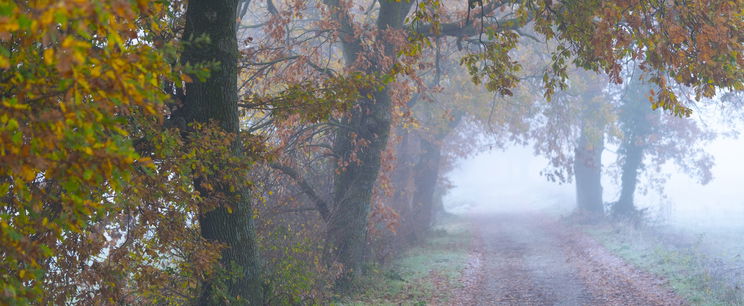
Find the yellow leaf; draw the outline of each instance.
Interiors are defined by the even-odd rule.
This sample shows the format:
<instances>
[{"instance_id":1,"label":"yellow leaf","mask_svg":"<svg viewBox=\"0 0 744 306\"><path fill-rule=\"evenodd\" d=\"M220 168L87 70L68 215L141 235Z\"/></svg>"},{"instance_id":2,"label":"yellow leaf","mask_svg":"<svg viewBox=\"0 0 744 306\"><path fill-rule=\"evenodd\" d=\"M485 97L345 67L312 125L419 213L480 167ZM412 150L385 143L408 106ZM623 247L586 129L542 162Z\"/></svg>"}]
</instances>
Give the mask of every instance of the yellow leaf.
<instances>
[{"instance_id":1,"label":"yellow leaf","mask_svg":"<svg viewBox=\"0 0 744 306\"><path fill-rule=\"evenodd\" d=\"M101 67L99 66L94 66L91 70L91 76L96 77L100 77L101 73Z\"/></svg>"},{"instance_id":2,"label":"yellow leaf","mask_svg":"<svg viewBox=\"0 0 744 306\"><path fill-rule=\"evenodd\" d=\"M42 24L43 25L47 25L52 23L54 19L54 10L46 10L41 16L40 20Z\"/></svg>"},{"instance_id":3,"label":"yellow leaf","mask_svg":"<svg viewBox=\"0 0 744 306\"><path fill-rule=\"evenodd\" d=\"M33 168L26 166L22 166L20 172L21 178L26 181L32 181L36 176L36 172Z\"/></svg>"},{"instance_id":4,"label":"yellow leaf","mask_svg":"<svg viewBox=\"0 0 744 306\"><path fill-rule=\"evenodd\" d=\"M9 61L7 57L3 56L0 55L0 69L6 69L10 67L10 65Z\"/></svg>"},{"instance_id":5,"label":"yellow leaf","mask_svg":"<svg viewBox=\"0 0 744 306\"><path fill-rule=\"evenodd\" d=\"M52 65L54 61L54 49L49 48L44 51L44 62L48 65Z\"/></svg>"},{"instance_id":6,"label":"yellow leaf","mask_svg":"<svg viewBox=\"0 0 744 306\"><path fill-rule=\"evenodd\" d=\"M12 103L5 101L2 102L3 106L13 109L20 110L25 110L31 108L27 105L18 103Z\"/></svg>"},{"instance_id":7,"label":"yellow leaf","mask_svg":"<svg viewBox=\"0 0 744 306\"><path fill-rule=\"evenodd\" d=\"M8 23L9 22L6 22L0 23L0 32L13 32L18 30L19 29L19 25L16 21Z\"/></svg>"},{"instance_id":8,"label":"yellow leaf","mask_svg":"<svg viewBox=\"0 0 744 306\"><path fill-rule=\"evenodd\" d=\"M193 81L193 80L189 75L185 74L181 74L181 78L184 82L188 83L192 83Z\"/></svg>"},{"instance_id":9,"label":"yellow leaf","mask_svg":"<svg viewBox=\"0 0 744 306\"><path fill-rule=\"evenodd\" d=\"M151 105L149 104L145 104L144 107L148 114L156 114L157 112L155 108Z\"/></svg>"},{"instance_id":10,"label":"yellow leaf","mask_svg":"<svg viewBox=\"0 0 744 306\"><path fill-rule=\"evenodd\" d=\"M67 36L63 41L61 45L64 48L69 48L73 46L75 42L73 37L71 36Z\"/></svg>"},{"instance_id":11,"label":"yellow leaf","mask_svg":"<svg viewBox=\"0 0 744 306\"><path fill-rule=\"evenodd\" d=\"M120 134L124 136L129 136L129 134L126 130L122 129L121 128L117 126L113 126L113 129Z\"/></svg>"}]
</instances>

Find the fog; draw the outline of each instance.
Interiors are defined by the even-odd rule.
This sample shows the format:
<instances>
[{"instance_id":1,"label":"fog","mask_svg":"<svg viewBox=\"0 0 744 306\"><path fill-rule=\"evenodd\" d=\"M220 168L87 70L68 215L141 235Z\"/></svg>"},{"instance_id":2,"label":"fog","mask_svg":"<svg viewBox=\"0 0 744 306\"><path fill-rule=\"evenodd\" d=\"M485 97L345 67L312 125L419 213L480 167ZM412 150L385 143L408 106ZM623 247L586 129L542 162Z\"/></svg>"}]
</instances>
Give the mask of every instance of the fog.
<instances>
[{"instance_id":1,"label":"fog","mask_svg":"<svg viewBox=\"0 0 744 306\"><path fill-rule=\"evenodd\" d=\"M519 212L540 211L565 212L570 210L575 200L574 186L570 184L559 184L550 182L539 173L546 166L548 161L542 157L534 156L531 147L515 146L504 149L494 149L482 152L469 158L458 161L455 168L447 177L455 187L444 197L445 209L455 213Z\"/></svg>"},{"instance_id":2,"label":"fog","mask_svg":"<svg viewBox=\"0 0 744 306\"><path fill-rule=\"evenodd\" d=\"M454 170L447 176L454 186L445 197L444 201L446 210L456 213L518 212L539 211L564 214L571 212L575 206L575 187L572 182L562 184L550 182L540 173L549 162L544 158L534 155L531 147L514 146L484 151L471 157L457 161ZM740 138L723 138L712 141L706 148L707 152L714 156L713 181L703 186L682 172L674 165L668 164L663 167L663 175L669 175L662 194L652 189L644 193L636 192L638 208L647 208L652 217L668 225L706 230L719 229L744 229L744 189L741 176L744 171L744 164L741 159L744 154L744 139ZM617 199L619 192L618 181L604 170L603 185L605 202L611 202ZM617 161L612 146L603 152L603 164L607 167Z\"/></svg>"}]
</instances>

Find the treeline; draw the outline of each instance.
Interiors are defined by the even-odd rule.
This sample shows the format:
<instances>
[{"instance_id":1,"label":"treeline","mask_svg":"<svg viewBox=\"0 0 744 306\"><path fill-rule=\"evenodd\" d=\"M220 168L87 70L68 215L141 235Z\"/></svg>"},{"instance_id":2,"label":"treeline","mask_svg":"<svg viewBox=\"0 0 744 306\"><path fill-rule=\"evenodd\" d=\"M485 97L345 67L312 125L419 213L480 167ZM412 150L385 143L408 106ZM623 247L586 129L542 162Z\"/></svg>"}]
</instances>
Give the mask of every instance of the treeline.
<instances>
[{"instance_id":1,"label":"treeline","mask_svg":"<svg viewBox=\"0 0 744 306\"><path fill-rule=\"evenodd\" d=\"M734 1L427 1L260 1L242 0L106 1L52 0L0 2L0 199L0 299L7 304L312 304L352 291L369 268L424 238L436 215L442 211L441 197L448 185L441 177L454 158L475 152L481 144L534 143L537 152L552 157L550 177L563 181L575 174L580 208L599 212L597 157L615 125L622 133L623 193L614 209L619 213L631 210L636 177L651 144L675 149L674 142L690 135L668 128L692 112L682 91L700 99L742 91L743 3ZM659 160L687 156L684 152L657 156ZM649 111L651 106L665 110L667 115Z\"/></svg>"}]
</instances>

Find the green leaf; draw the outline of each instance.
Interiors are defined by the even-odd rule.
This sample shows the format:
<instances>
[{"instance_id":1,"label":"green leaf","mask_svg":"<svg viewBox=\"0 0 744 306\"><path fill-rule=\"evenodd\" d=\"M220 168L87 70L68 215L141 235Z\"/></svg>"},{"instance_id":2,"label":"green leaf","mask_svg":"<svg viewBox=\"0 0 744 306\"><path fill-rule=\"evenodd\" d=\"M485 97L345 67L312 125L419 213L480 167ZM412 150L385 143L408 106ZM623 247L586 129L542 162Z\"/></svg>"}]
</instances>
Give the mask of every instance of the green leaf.
<instances>
[{"instance_id":1,"label":"green leaf","mask_svg":"<svg viewBox=\"0 0 744 306\"><path fill-rule=\"evenodd\" d=\"M32 20L25 15L21 15L18 20L18 23L21 29L30 29L32 22Z\"/></svg>"},{"instance_id":2,"label":"green leaf","mask_svg":"<svg viewBox=\"0 0 744 306\"><path fill-rule=\"evenodd\" d=\"M83 174L83 178L86 180L89 180L92 176L94 172L90 169L86 169Z\"/></svg>"},{"instance_id":3,"label":"green leaf","mask_svg":"<svg viewBox=\"0 0 744 306\"><path fill-rule=\"evenodd\" d=\"M9 16L12 14L14 7L15 9L15 4L11 2L9 3L4 3L0 4L0 16Z\"/></svg>"}]
</instances>

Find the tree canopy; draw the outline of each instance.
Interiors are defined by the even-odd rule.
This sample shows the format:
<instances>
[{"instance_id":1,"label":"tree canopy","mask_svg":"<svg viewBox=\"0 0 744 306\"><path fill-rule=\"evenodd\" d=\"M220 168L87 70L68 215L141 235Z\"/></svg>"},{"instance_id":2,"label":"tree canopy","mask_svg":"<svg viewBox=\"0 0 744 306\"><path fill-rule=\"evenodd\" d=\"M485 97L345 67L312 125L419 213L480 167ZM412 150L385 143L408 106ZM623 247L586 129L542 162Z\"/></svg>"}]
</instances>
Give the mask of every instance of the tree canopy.
<instances>
[{"instance_id":1,"label":"tree canopy","mask_svg":"<svg viewBox=\"0 0 744 306\"><path fill-rule=\"evenodd\" d=\"M666 1L660 0L348 1L236 0L206 1L49 0L45 1L2 1L0 10L0 220L0 301L11 304L60 303L299 303L322 300L329 286L341 292L365 273L365 262L380 252L373 240L395 233L401 222L412 222L411 238L428 230L448 157L479 148L469 132L484 133L498 144L534 142L536 152L552 157L553 177L570 180L580 150L604 146L606 136L617 143L636 143L634 136L660 149L651 155L656 164L672 158L703 181L709 179L704 153L683 147L710 136L683 118L692 114L692 101L744 91L744 1L723 0ZM648 83L627 101L613 97L622 82ZM629 113L660 108L674 115L654 113L654 120ZM463 143L455 149L446 146L452 137ZM629 126L646 128L638 137ZM628 71L636 68L644 72L629 78Z\"/></svg>"}]
</instances>

